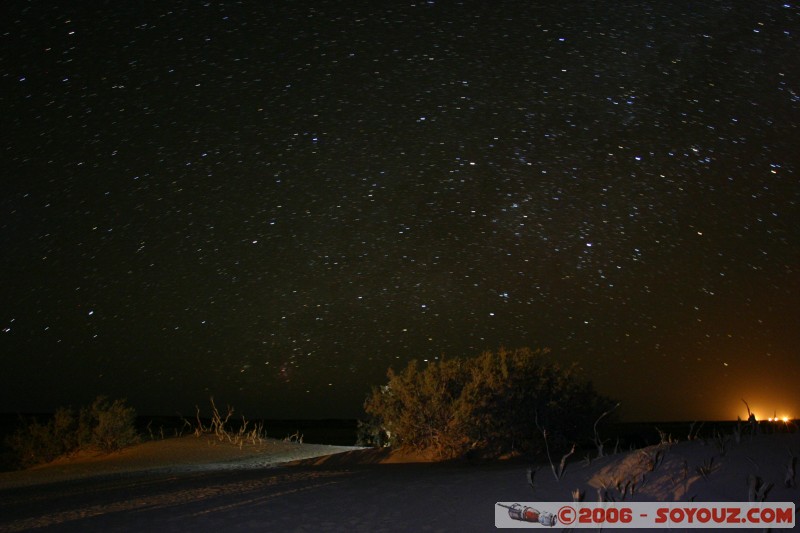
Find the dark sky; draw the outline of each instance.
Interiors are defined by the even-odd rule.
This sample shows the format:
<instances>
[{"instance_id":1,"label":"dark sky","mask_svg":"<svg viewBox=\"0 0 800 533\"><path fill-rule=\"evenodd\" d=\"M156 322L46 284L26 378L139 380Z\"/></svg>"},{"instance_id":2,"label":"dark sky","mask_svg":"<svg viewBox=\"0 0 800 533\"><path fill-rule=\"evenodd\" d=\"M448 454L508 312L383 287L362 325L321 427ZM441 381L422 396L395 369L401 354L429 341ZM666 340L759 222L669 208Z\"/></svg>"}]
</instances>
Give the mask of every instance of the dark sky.
<instances>
[{"instance_id":1,"label":"dark sky","mask_svg":"<svg viewBox=\"0 0 800 533\"><path fill-rule=\"evenodd\" d=\"M800 415L800 211L800 4L779 1L745 2L430 1L54 2L16 0L4 3L0 40L2 304L0 308L0 404L5 412L34 411L87 403L98 394L127 398L140 413L189 414L212 395L250 417L357 417L370 386L384 383L386 369L416 359L467 356L502 346L550 347L554 359L579 362L599 390L622 401L621 414L629 420L718 419L744 415L743 397L760 416Z\"/></svg>"}]
</instances>

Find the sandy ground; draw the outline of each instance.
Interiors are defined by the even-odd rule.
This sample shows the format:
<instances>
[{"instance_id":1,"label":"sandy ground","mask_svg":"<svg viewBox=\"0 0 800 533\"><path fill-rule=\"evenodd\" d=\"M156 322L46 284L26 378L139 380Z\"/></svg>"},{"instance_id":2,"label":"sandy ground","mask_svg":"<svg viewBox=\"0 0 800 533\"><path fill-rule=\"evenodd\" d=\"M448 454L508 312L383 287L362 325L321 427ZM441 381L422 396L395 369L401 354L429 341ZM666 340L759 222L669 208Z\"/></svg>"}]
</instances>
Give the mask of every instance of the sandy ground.
<instances>
[{"instance_id":1,"label":"sandy ground","mask_svg":"<svg viewBox=\"0 0 800 533\"><path fill-rule=\"evenodd\" d=\"M75 457L24 472L0 474L0 531L214 531L359 531L382 532L407 531L487 531L495 529L495 502L571 502L573 489L581 491L586 501L596 501L598 495L621 501L748 501L748 475L772 484L765 501L798 503L800 491L794 483L785 483L791 458L800 456L800 433L789 434L755 435L722 444L710 438L658 446L569 462L561 479L556 479L548 464L533 468L533 486L529 485L528 464L515 461L484 463L453 462L445 463L417 462L428 458L388 451L266 441L263 445L240 448L205 438L188 437L145 443L108 457Z\"/></svg>"},{"instance_id":2,"label":"sandy ground","mask_svg":"<svg viewBox=\"0 0 800 533\"><path fill-rule=\"evenodd\" d=\"M43 484L64 481L127 474L135 472L164 473L192 472L207 470L241 469L273 466L282 463L362 449L357 447L304 444L264 438L260 443L238 446L210 435L197 436L189 435L183 437L145 442L111 454L104 454L88 452L82 453L23 471L0 473L0 489Z\"/></svg>"}]
</instances>

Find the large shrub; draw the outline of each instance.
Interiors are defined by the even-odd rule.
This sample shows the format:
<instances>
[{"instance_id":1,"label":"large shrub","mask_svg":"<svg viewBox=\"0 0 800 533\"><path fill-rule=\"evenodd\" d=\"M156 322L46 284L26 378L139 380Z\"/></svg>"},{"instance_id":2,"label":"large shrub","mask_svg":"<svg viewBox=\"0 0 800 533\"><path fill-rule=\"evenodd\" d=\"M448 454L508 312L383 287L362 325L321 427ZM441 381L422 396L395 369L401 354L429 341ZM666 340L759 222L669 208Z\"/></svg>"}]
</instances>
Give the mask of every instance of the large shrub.
<instances>
[{"instance_id":1,"label":"large shrub","mask_svg":"<svg viewBox=\"0 0 800 533\"><path fill-rule=\"evenodd\" d=\"M427 364L421 369L415 360L399 373L388 370L388 384L373 390L365 403L365 410L373 418L372 423L386 432L391 444L433 451L441 457L456 457L471 449L478 449L487 454L497 454L512 450L538 452L543 442L541 430L546 430L551 443L580 440L591 435L593 421L613 404L610 400L599 395L588 381L583 380L576 365L562 366L547 356L547 351L522 349L487 352L471 359L447 359Z\"/></svg>"},{"instance_id":2,"label":"large shrub","mask_svg":"<svg viewBox=\"0 0 800 533\"><path fill-rule=\"evenodd\" d=\"M101 395L89 406L76 411L70 408L58 408L49 420L45 421L34 418L23 421L23 425L7 439L7 444L15 455L19 466L26 467L48 462L81 449L94 448L104 452L110 452L137 442L139 437L135 427L135 410L125 404L124 400L110 401Z\"/></svg>"}]
</instances>

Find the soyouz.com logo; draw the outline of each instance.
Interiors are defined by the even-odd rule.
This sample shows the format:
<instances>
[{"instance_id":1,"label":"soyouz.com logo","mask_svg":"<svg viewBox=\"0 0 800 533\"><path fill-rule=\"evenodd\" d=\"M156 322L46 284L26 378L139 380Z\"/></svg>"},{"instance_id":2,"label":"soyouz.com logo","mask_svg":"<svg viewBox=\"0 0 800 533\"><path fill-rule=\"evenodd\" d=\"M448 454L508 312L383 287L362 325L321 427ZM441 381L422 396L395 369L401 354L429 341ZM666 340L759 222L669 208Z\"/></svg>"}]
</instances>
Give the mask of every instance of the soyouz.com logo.
<instances>
[{"instance_id":1,"label":"soyouz.com logo","mask_svg":"<svg viewBox=\"0 0 800 533\"><path fill-rule=\"evenodd\" d=\"M790 529L795 527L795 504L791 502L752 503L742 502L587 502L583 503L569 502L496 502L495 507L495 524L497 528L539 528L544 527L593 528L604 527L625 529L630 528L761 528Z\"/></svg>"}]
</instances>

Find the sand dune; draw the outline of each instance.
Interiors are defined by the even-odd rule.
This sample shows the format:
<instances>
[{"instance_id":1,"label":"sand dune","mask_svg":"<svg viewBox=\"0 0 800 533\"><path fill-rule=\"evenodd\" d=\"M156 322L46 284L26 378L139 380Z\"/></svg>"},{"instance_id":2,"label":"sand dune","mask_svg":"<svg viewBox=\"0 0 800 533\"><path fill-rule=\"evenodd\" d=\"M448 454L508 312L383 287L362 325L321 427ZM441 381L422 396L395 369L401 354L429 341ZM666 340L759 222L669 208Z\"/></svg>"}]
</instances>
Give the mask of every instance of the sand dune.
<instances>
[{"instance_id":1,"label":"sand dune","mask_svg":"<svg viewBox=\"0 0 800 533\"><path fill-rule=\"evenodd\" d=\"M145 443L110 456L76 456L28 471L0 474L0 531L16 531L44 527L57 531L121 530L204 531L485 531L495 528L495 501L541 502L571 501L573 489L581 490L586 501L595 501L599 496L620 501L748 501L748 477L757 476L762 482L772 484L765 501L798 503L800 489L786 477L792 456L800 456L800 432L788 434L742 436L741 442L703 439L651 447L567 464L563 477L557 481L547 464L534 468L533 486L528 485L527 463L517 461L432 463L409 453L269 441L241 448L207 438L186 437Z\"/></svg>"},{"instance_id":2,"label":"sand dune","mask_svg":"<svg viewBox=\"0 0 800 533\"><path fill-rule=\"evenodd\" d=\"M0 473L0 489L111 475L118 475L139 472L189 472L193 471L264 467L293 461L363 449L358 447L305 444L265 438L258 444L235 445L211 435L196 436L189 435L183 437L149 441L109 454L83 452L23 471Z\"/></svg>"}]
</instances>

